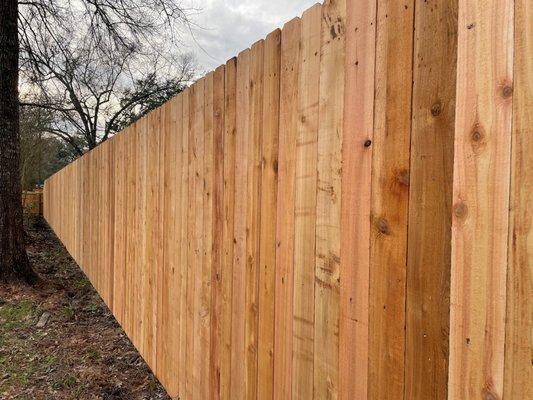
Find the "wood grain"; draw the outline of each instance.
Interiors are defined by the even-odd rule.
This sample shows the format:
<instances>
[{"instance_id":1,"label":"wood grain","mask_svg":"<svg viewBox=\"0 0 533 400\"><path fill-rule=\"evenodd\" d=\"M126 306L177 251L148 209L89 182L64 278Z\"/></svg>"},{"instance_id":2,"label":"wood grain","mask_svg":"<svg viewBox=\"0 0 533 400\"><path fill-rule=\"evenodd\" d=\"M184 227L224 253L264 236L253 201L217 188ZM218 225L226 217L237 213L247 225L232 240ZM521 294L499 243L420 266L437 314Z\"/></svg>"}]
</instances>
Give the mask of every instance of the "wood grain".
<instances>
[{"instance_id":1,"label":"wood grain","mask_svg":"<svg viewBox=\"0 0 533 400\"><path fill-rule=\"evenodd\" d=\"M245 380L247 375L244 368L246 352L245 342L246 308L246 270L247 264L246 251L247 229L247 198L248 194L247 187L247 166L249 154L249 144L250 128L249 124L250 96L250 50L248 49L239 54L237 61L236 98L236 111L235 153L239 155L235 160L234 235L232 314L231 365L231 399L244 399L246 392Z\"/></svg>"},{"instance_id":2,"label":"wood grain","mask_svg":"<svg viewBox=\"0 0 533 400\"><path fill-rule=\"evenodd\" d=\"M372 171L370 272L369 311L369 365L368 396L372 399L403 399L404 387L405 319L407 241L411 110L413 21L414 1L400 2L384 0L378 2L377 23L375 101Z\"/></svg>"},{"instance_id":3,"label":"wood grain","mask_svg":"<svg viewBox=\"0 0 533 400\"><path fill-rule=\"evenodd\" d=\"M346 8L346 2L342 1L325 1L322 12L319 110L317 176L315 274L315 311L314 320L315 330L314 353L314 393L317 398L337 398L339 389L339 348L340 250L341 195L343 120L344 107Z\"/></svg>"},{"instance_id":4,"label":"wood grain","mask_svg":"<svg viewBox=\"0 0 533 400\"><path fill-rule=\"evenodd\" d=\"M297 134L295 170L294 247L293 332L293 361L292 399L309 399L313 397L314 323L315 247L316 202L317 194L317 147L319 103L320 52L321 40L321 5L316 5L303 14L301 22L301 46L298 64L299 72L297 110Z\"/></svg>"},{"instance_id":5,"label":"wood grain","mask_svg":"<svg viewBox=\"0 0 533 400\"><path fill-rule=\"evenodd\" d=\"M372 151L374 120L374 96L376 25L376 3L364 1L347 1L346 18L346 51L345 60L344 117L342 157L340 267L340 302L339 345L342 350L339 355L339 399L367 398L368 372L369 271L370 267L370 230Z\"/></svg>"},{"instance_id":6,"label":"wood grain","mask_svg":"<svg viewBox=\"0 0 533 400\"><path fill-rule=\"evenodd\" d=\"M449 398L481 398L500 399L503 395L506 290L511 139L513 56L513 2L486 1L481 8L475 1L459 0L458 51L453 198L450 331Z\"/></svg>"},{"instance_id":7,"label":"wood grain","mask_svg":"<svg viewBox=\"0 0 533 400\"><path fill-rule=\"evenodd\" d=\"M416 1L415 24L411 136L411 145L407 276L405 394L405 399L424 399L431 398L443 400L447 398L448 360L449 348L448 337L449 327L451 247L451 217L452 201L455 105L455 91L457 56L457 2L444 1L433 3Z\"/></svg>"},{"instance_id":8,"label":"wood grain","mask_svg":"<svg viewBox=\"0 0 533 400\"><path fill-rule=\"evenodd\" d=\"M280 105L279 128L279 137L277 207L275 293L274 352L274 399L290 399L292 392L292 366L293 278L294 264L293 251L294 247L295 171L295 154L297 138L298 76L298 64L300 44L301 21L297 17L284 25L281 36Z\"/></svg>"},{"instance_id":9,"label":"wood grain","mask_svg":"<svg viewBox=\"0 0 533 400\"><path fill-rule=\"evenodd\" d=\"M263 108L262 135L261 204L259 279L258 328L258 360L257 399L262 400L271 400L273 395L273 371L274 333L276 240L277 185L278 161L279 100L280 88L280 57L281 31L277 30L267 36L264 47L263 86Z\"/></svg>"},{"instance_id":10,"label":"wood grain","mask_svg":"<svg viewBox=\"0 0 533 400\"><path fill-rule=\"evenodd\" d=\"M513 400L533 398L533 368L530 357L533 350L532 320L533 316L533 233L531 223L533 211L533 140L532 136L533 126L533 58L531 54L533 46L533 8L530 2L522 0L515 0L514 36L514 73L512 147L511 169L512 174L510 200L509 237L509 254L507 284L507 296L504 385L504 398Z\"/></svg>"}]
</instances>

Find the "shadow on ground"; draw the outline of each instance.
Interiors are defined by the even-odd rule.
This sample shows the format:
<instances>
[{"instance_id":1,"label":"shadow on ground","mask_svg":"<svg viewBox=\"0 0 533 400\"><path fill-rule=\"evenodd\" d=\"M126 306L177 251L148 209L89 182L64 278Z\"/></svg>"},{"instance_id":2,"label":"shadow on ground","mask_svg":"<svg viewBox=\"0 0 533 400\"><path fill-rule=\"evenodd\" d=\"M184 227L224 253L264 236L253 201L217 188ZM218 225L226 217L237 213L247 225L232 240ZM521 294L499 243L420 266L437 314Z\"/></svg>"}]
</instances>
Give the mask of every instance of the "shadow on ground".
<instances>
[{"instance_id":1,"label":"shadow on ground","mask_svg":"<svg viewBox=\"0 0 533 400\"><path fill-rule=\"evenodd\" d=\"M33 289L26 287L11 287L0 284L0 398L7 400L101 399L105 400L170 399L87 279L54 234L41 219L27 220L28 252L34 267L47 283L44 289Z\"/></svg>"}]
</instances>

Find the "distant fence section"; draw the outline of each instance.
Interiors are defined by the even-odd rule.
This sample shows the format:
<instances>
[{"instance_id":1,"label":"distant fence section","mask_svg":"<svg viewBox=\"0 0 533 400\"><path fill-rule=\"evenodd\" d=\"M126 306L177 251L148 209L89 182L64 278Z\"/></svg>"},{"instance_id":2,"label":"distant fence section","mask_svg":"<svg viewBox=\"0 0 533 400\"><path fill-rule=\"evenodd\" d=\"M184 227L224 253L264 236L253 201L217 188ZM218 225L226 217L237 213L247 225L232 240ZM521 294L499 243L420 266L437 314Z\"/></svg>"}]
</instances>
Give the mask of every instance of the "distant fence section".
<instances>
[{"instance_id":1,"label":"distant fence section","mask_svg":"<svg viewBox=\"0 0 533 400\"><path fill-rule=\"evenodd\" d=\"M186 399L532 399L531 339L533 237L531 223L533 205L532 10L527 0L443 1L337 0L313 7L238 55L150 114L48 179L45 186L45 217L92 282L127 333L171 395Z\"/></svg>"},{"instance_id":2,"label":"distant fence section","mask_svg":"<svg viewBox=\"0 0 533 400\"><path fill-rule=\"evenodd\" d=\"M33 191L23 191L22 196L22 200L23 210L26 214L39 215L43 215L43 190L35 190Z\"/></svg>"}]
</instances>

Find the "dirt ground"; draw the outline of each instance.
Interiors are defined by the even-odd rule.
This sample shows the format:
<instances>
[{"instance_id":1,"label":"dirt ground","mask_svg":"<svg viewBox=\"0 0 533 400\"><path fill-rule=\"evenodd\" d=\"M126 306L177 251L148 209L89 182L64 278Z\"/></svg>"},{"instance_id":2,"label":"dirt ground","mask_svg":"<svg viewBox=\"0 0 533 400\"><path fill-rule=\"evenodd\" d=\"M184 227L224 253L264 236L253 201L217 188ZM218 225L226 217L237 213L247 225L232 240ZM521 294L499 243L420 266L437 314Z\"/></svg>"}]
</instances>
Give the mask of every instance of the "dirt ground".
<instances>
[{"instance_id":1,"label":"dirt ground","mask_svg":"<svg viewBox=\"0 0 533 400\"><path fill-rule=\"evenodd\" d=\"M46 283L44 288L12 287L0 285L0 399L40 400L71 399L137 400L144 399L170 399L87 279L54 234L42 220L27 221L28 251L33 265ZM50 316L43 328L36 325L46 312Z\"/></svg>"}]
</instances>

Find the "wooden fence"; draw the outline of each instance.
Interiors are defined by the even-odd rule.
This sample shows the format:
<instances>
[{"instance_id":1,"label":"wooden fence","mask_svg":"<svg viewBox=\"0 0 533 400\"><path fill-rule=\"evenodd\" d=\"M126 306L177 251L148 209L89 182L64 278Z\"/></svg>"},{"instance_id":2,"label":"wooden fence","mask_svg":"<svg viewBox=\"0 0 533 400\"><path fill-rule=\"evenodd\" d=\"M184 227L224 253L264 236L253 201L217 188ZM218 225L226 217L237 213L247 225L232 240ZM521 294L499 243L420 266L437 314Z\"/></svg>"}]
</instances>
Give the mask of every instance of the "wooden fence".
<instances>
[{"instance_id":1,"label":"wooden fence","mask_svg":"<svg viewBox=\"0 0 533 400\"><path fill-rule=\"evenodd\" d=\"M533 200L532 8L528 0L376 0L336 0L316 5L203 78L175 98L50 178L45 185L45 213L47 220L96 287L137 348L171 394L184 399L523 399L532 398L531 342L533 239L531 224Z\"/></svg>"},{"instance_id":2,"label":"wooden fence","mask_svg":"<svg viewBox=\"0 0 533 400\"><path fill-rule=\"evenodd\" d=\"M23 191L22 196L22 200L23 210L26 214L37 215L43 215L43 192L40 190L35 190L33 191Z\"/></svg>"}]
</instances>

